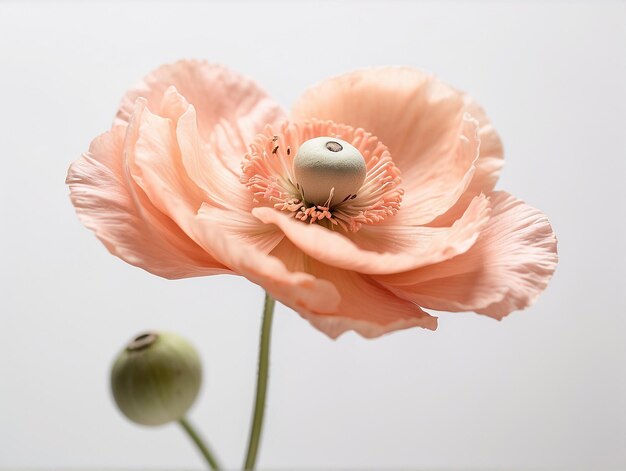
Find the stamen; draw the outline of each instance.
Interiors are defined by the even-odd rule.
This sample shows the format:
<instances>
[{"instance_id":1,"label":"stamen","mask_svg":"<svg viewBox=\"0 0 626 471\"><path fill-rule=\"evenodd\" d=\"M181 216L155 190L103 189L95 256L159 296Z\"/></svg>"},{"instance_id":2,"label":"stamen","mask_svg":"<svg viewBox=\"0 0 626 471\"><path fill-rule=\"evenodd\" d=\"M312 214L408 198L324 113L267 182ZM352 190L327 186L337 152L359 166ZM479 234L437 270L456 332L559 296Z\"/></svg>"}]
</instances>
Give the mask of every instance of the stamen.
<instances>
[{"instance_id":1,"label":"stamen","mask_svg":"<svg viewBox=\"0 0 626 471\"><path fill-rule=\"evenodd\" d=\"M304 222L321 224L331 229L337 228L348 231L358 231L363 224L374 224L396 214L399 208L403 192L399 186L401 182L399 171L394 164L386 147L374 136L364 130L330 122L313 120L301 124L285 123L277 134L269 126L255 138L243 160L241 182L250 189L255 204L268 206L291 213L295 218ZM332 164L318 180L302 178L295 162L303 145L317 138L323 152L329 152L328 158L343 159L345 151L354 149L364 166L364 179L350 188L342 187L341 175ZM293 155L290 148L295 148L299 151Z\"/></svg>"}]
</instances>

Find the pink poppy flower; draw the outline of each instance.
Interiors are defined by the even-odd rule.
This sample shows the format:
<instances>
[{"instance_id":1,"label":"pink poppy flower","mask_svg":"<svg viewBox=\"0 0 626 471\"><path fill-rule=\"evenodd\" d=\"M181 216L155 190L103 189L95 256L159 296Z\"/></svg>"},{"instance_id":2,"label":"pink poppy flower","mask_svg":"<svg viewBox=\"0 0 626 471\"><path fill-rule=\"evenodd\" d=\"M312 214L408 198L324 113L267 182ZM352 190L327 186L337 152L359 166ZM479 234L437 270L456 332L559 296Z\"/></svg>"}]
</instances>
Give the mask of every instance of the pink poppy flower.
<instances>
[{"instance_id":1,"label":"pink poppy flower","mask_svg":"<svg viewBox=\"0 0 626 471\"><path fill-rule=\"evenodd\" d=\"M556 238L545 215L505 192L493 190L503 163L502 143L482 108L467 95L418 70L402 67L365 69L328 79L302 94L289 115L252 81L223 67L199 61L182 61L158 68L125 95L111 129L93 140L88 152L70 167L67 179L79 219L98 236L110 252L128 262L167 279L228 273L245 276L333 338L350 329L368 338L414 326L435 330L438 320L423 310L472 311L498 319L530 305L546 286L557 264ZM304 164L305 144L319 146L315 152L347 153L354 163Z\"/></svg>"}]
</instances>

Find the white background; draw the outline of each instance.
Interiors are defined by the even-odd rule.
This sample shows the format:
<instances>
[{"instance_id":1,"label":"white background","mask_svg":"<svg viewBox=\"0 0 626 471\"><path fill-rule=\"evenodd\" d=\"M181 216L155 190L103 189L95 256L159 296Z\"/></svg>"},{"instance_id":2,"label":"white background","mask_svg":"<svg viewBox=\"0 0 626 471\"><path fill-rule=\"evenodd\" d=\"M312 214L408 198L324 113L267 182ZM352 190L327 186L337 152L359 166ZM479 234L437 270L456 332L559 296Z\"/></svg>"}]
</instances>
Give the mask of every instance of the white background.
<instances>
[{"instance_id":1,"label":"white background","mask_svg":"<svg viewBox=\"0 0 626 471\"><path fill-rule=\"evenodd\" d=\"M202 468L200 458L175 425L146 430L125 421L113 406L107 386L111 360L129 337L146 328L170 329L189 337L204 356L207 379L200 400L191 415L231 469L241 465L252 404L262 289L236 277L214 277L170 282L114 259L76 219L64 182L67 167L111 121L124 90L157 65L181 58L207 58L254 77L286 108L307 87L328 76L368 65L407 64L433 71L448 83L470 92L487 109L505 141L507 164L498 186L547 212L559 238L560 264L549 288L533 307L499 322L472 314L442 314L437 333L414 329L369 341L350 333L333 342L281 305L275 321L268 408L259 466L268 469L386 468L437 469L626 469L626 210L626 3L463 2L270 3L84 2L0 2L0 468Z\"/></svg>"}]
</instances>

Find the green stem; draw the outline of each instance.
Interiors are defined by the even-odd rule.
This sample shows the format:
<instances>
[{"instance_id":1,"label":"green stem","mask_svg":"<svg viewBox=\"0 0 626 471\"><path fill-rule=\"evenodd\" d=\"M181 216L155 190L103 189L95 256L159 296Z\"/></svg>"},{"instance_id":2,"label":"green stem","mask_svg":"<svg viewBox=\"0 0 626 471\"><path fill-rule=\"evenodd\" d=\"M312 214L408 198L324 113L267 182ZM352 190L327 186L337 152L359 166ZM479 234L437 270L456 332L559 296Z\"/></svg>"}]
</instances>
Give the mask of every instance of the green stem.
<instances>
[{"instance_id":1,"label":"green stem","mask_svg":"<svg viewBox=\"0 0 626 471\"><path fill-rule=\"evenodd\" d=\"M190 423L184 416L183 418L179 419L179 423L195 444L207 462L210 468L215 471L219 471L221 468L218 462L208 447L208 446L202 439L198 433Z\"/></svg>"},{"instance_id":2,"label":"green stem","mask_svg":"<svg viewBox=\"0 0 626 471\"><path fill-rule=\"evenodd\" d=\"M270 294L266 292L265 299L261 332L259 355L259 361L254 410L244 470L254 470L256 463L258 450L263 422L268 379L269 361L269 356L271 336L271 330L275 301Z\"/></svg>"}]
</instances>

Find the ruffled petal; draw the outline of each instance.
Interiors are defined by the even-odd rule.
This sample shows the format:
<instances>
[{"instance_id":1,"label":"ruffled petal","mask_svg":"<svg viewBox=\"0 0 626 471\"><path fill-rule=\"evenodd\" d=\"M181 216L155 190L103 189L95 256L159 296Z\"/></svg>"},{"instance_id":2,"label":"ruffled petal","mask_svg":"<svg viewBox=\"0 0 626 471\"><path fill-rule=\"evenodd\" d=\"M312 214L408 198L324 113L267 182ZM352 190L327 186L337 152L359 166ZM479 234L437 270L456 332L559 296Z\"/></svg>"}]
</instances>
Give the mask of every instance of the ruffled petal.
<instances>
[{"instance_id":1,"label":"ruffled petal","mask_svg":"<svg viewBox=\"0 0 626 471\"><path fill-rule=\"evenodd\" d=\"M200 144L195 109L172 87L165 94L161 111L166 117L156 115L148 111L146 100L141 98L137 100L131 122L137 122L137 138L135 144L128 150L128 162L131 175L157 208L172 219L192 238L194 233L192 227L195 222L195 217L202 204L207 203L217 207L243 210L251 206L251 198L246 189L235 176L213 161Z\"/></svg>"},{"instance_id":2,"label":"ruffled petal","mask_svg":"<svg viewBox=\"0 0 626 471\"><path fill-rule=\"evenodd\" d=\"M405 192L403 208L411 213L414 224L424 224L447 211L456 201L472 179L474 161L478 156L478 142L474 121L466 113L465 103L463 94L444 84L431 75L407 67L386 67L361 70L327 80L306 92L293 108L294 119L304 120L313 118L328 119L355 127L360 127L376 135L389 148L394 162L401 170Z\"/></svg>"},{"instance_id":3,"label":"ruffled petal","mask_svg":"<svg viewBox=\"0 0 626 471\"><path fill-rule=\"evenodd\" d=\"M194 184L205 193L207 202L217 207L244 210L249 210L252 206L252 198L246 187L240 183L240 177L225 167L222 163L212 152L209 146L202 144L198 130L196 109L192 106L188 106L181 115L176 124L176 138L180 150L182 164L187 175ZM178 94L173 86L165 94Z\"/></svg>"},{"instance_id":4,"label":"ruffled petal","mask_svg":"<svg viewBox=\"0 0 626 471\"><path fill-rule=\"evenodd\" d=\"M144 193L129 176L125 161L125 150L133 146L136 135L133 129L117 126L92 141L89 151L70 167L66 182L70 188L72 202L82 223L93 231L111 253L131 264L163 277L171 279L230 272L227 268L210 256L190 239L174 222L153 206Z\"/></svg>"},{"instance_id":5,"label":"ruffled petal","mask_svg":"<svg viewBox=\"0 0 626 471\"><path fill-rule=\"evenodd\" d=\"M136 128L136 137L133 145L128 147L126 152L129 171L134 180L145 193L154 206L173 220L190 237L193 233L192 228L195 215L205 198L205 194L189 177L183 165L176 135L177 121L153 114L147 108L146 100L139 98L135 106L135 111L131 119L131 128Z\"/></svg>"},{"instance_id":6,"label":"ruffled petal","mask_svg":"<svg viewBox=\"0 0 626 471\"><path fill-rule=\"evenodd\" d=\"M488 193L493 190L495 186L504 163L504 149L500 137L483 108L468 95L464 95L465 110L478 122L478 138L480 142L480 149L479 156L476 166L476 170L469 188L468 192L473 196L483 193Z\"/></svg>"},{"instance_id":7,"label":"ruffled petal","mask_svg":"<svg viewBox=\"0 0 626 471\"><path fill-rule=\"evenodd\" d=\"M306 256L288 240L284 240L272 253L283 261L292 270L305 271L319 279L325 280L333 284L339 292L341 300L335 312L326 314L299 309L295 309L304 318L317 328L332 338L336 338L346 331L352 330L367 338L374 338L393 331L413 327L419 327L435 330L437 326L437 319L424 312L419 306L398 297L375 282L369 277L355 272L342 270L321 263Z\"/></svg>"},{"instance_id":8,"label":"ruffled petal","mask_svg":"<svg viewBox=\"0 0 626 471\"><path fill-rule=\"evenodd\" d=\"M479 160L479 151L478 122L467 112L460 124L455 147L441 158L439 162L424 167L418 178L409 179L403 176L403 185L405 192L400 210L402 217L406 224L417 225L429 223L455 206L462 196L466 195L469 186L474 180ZM473 192L463 208L463 212L473 197L481 192ZM455 221L449 220L449 226ZM461 217L462 212L456 216Z\"/></svg>"},{"instance_id":9,"label":"ruffled petal","mask_svg":"<svg viewBox=\"0 0 626 471\"><path fill-rule=\"evenodd\" d=\"M482 193L486 194L493 190L497 182L501 170L504 164L504 151L502 142L497 132L482 107L475 102L470 96L464 95L465 108L468 114L474 118L478 124L477 136L480 143L480 148L478 158L475 162L475 169L471 181L456 203L445 213L439 216L428 225L436 226L446 226L451 224L462 215L473 198Z\"/></svg>"},{"instance_id":10,"label":"ruffled petal","mask_svg":"<svg viewBox=\"0 0 626 471\"><path fill-rule=\"evenodd\" d=\"M127 124L134 109L134 104L138 97L147 98L149 110L153 113L164 117L163 111L160 107L163 96L170 86L174 86L197 110L199 133L204 143L210 145L212 154L221 159L226 167L236 174L240 174L240 163L248 145L266 124L277 125L285 119L285 111L277 104L250 78L238 74L222 66L203 61L189 60L182 60L172 64L163 65L151 73L127 92L123 99L114 124Z\"/></svg>"},{"instance_id":11,"label":"ruffled petal","mask_svg":"<svg viewBox=\"0 0 626 471\"><path fill-rule=\"evenodd\" d=\"M489 208L485 197L477 197L463 216L450 227L443 228L421 227L402 225L373 225L351 236L357 243L337 231L333 231L319 225L304 223L272 208L260 207L252 209L252 214L267 224L274 224L280 228L295 246L313 258L323 263L347 270L368 274L386 274L409 270L446 260L466 251L472 246L488 219Z\"/></svg>"},{"instance_id":12,"label":"ruffled petal","mask_svg":"<svg viewBox=\"0 0 626 471\"><path fill-rule=\"evenodd\" d=\"M242 276L266 289L273 297L287 306L297 311L309 314L316 313L320 314L336 312L340 301L340 296L334 285L329 281L317 278L311 274L296 270L288 269L282 261L275 257L266 254L244 237L234 237L229 231L200 215L194 227L195 237L206 250L211 253L219 254L220 260L235 273Z\"/></svg>"},{"instance_id":13,"label":"ruffled petal","mask_svg":"<svg viewBox=\"0 0 626 471\"><path fill-rule=\"evenodd\" d=\"M494 192L489 195L492 210L489 222L472 248L465 253L444 262L403 273L374 277L378 281L398 295L428 308L447 311L473 311L500 319L513 311L528 307L546 287L557 265L557 241L551 226L545 215L505 192Z\"/></svg>"},{"instance_id":14,"label":"ruffled petal","mask_svg":"<svg viewBox=\"0 0 626 471\"><path fill-rule=\"evenodd\" d=\"M214 207L208 204L203 204L198 213L197 219L199 224L207 225L217 227L226 234L229 239L233 241L239 241L243 244L261 252L268 255L283 239L284 235L276 226L264 224L255 217L250 212L235 209L233 210L226 210Z\"/></svg>"}]
</instances>

